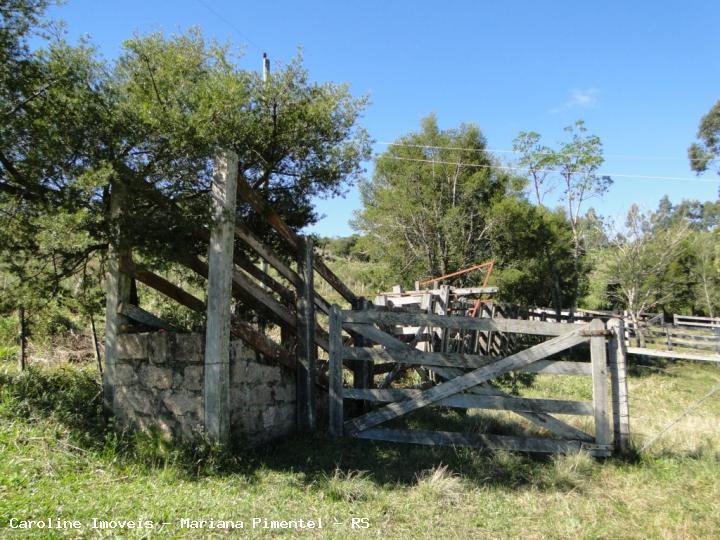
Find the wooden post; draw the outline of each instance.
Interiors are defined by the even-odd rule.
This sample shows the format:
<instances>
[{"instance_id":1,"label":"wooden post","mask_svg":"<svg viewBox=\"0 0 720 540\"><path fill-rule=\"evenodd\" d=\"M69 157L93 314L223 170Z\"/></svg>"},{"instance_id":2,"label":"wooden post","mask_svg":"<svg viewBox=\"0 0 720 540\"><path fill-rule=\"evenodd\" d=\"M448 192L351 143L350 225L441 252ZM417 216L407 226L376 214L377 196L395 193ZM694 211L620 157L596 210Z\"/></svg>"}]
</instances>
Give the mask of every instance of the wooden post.
<instances>
[{"instance_id":1,"label":"wooden post","mask_svg":"<svg viewBox=\"0 0 720 540\"><path fill-rule=\"evenodd\" d=\"M18 337L19 341L18 360L18 367L21 372L26 369L26 347L27 341L26 330L25 311L23 306L18 309Z\"/></svg>"},{"instance_id":2,"label":"wooden post","mask_svg":"<svg viewBox=\"0 0 720 540\"><path fill-rule=\"evenodd\" d=\"M299 242L298 257L298 273L301 278L297 291L296 305L297 321L297 388L296 396L297 426L300 431L314 431L316 422L315 399L315 379L317 351L315 341L315 323L313 256L313 243L311 237L305 237Z\"/></svg>"},{"instance_id":3,"label":"wooden post","mask_svg":"<svg viewBox=\"0 0 720 540\"><path fill-rule=\"evenodd\" d=\"M607 364L605 336L592 336L590 339L590 346L592 369L593 397L593 403L595 423L595 435L596 443L602 445L606 445L610 444L609 420L608 414L607 397L608 386L607 381ZM589 325L590 331L604 330L605 326L600 319L594 319Z\"/></svg>"},{"instance_id":4,"label":"wooden post","mask_svg":"<svg viewBox=\"0 0 720 540\"><path fill-rule=\"evenodd\" d=\"M334 438L341 436L343 433L343 423L344 419L343 404L343 366L342 351L343 347L342 340L342 314L338 305L332 305L330 313L329 331L329 435Z\"/></svg>"},{"instance_id":5,"label":"wooden post","mask_svg":"<svg viewBox=\"0 0 720 540\"><path fill-rule=\"evenodd\" d=\"M224 152L215 157L212 187L213 222L208 253L207 313L204 367L204 427L210 439L223 445L230 441L230 413L229 396L230 362L230 326L231 321L234 237L234 227L236 207L236 196L238 168L238 156L233 152Z\"/></svg>"},{"instance_id":6,"label":"wooden post","mask_svg":"<svg viewBox=\"0 0 720 540\"><path fill-rule=\"evenodd\" d=\"M355 361L353 364L353 384L354 388L364 389L368 389L372 387L373 367L373 363L369 361ZM360 297L353 304L353 310L363 310L367 309L367 301L364 297ZM354 347L365 347L365 340L360 334L354 337ZM364 413L369 411L371 402L363 400L362 404Z\"/></svg>"},{"instance_id":7,"label":"wooden post","mask_svg":"<svg viewBox=\"0 0 720 540\"><path fill-rule=\"evenodd\" d=\"M91 335L93 343L94 354L98 369L101 376L103 375L103 370L101 358L100 348L97 336L97 332L93 314L92 315L92 311L89 315L90 323Z\"/></svg>"},{"instance_id":8,"label":"wooden post","mask_svg":"<svg viewBox=\"0 0 720 540\"><path fill-rule=\"evenodd\" d=\"M128 322L127 318L119 313L119 306L123 303L129 303L131 298L132 277L120 269L128 265L132 266L131 250L123 238L120 224L127 197L127 189L121 182L113 181L110 187L110 200L111 238L108 251L106 286L105 350L105 368L103 374L103 385L105 405L112 409L113 399L113 390L115 383L115 365L117 361L117 337L127 329Z\"/></svg>"},{"instance_id":9,"label":"wooden post","mask_svg":"<svg viewBox=\"0 0 720 540\"><path fill-rule=\"evenodd\" d=\"M627 380L627 360L623 320L613 318L608 321L607 327L612 333L608 343L608 354L611 379L611 388L612 398L614 443L616 451L623 453L629 449L630 442L629 410Z\"/></svg>"},{"instance_id":10,"label":"wooden post","mask_svg":"<svg viewBox=\"0 0 720 540\"><path fill-rule=\"evenodd\" d=\"M440 298L437 304L438 308L437 313L440 315L450 316L450 289L449 285L440 285ZM442 328L440 338L440 352L447 352L448 330L447 328Z\"/></svg>"}]
</instances>

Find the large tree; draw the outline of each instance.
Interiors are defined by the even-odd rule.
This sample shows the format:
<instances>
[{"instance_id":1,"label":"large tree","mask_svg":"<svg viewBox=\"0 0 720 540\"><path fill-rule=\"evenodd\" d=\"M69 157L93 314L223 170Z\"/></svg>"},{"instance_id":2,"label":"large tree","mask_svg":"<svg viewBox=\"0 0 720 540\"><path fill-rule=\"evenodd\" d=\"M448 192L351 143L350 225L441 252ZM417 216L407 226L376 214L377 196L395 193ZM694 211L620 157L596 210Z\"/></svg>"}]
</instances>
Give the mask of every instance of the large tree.
<instances>
[{"instance_id":1,"label":"large tree","mask_svg":"<svg viewBox=\"0 0 720 540\"><path fill-rule=\"evenodd\" d=\"M486 151L486 141L478 127L471 124L463 124L454 129L440 130L435 115L422 119L420 130L401 137L377 158L373 178L360 184L360 192L363 205L354 222L355 229L365 234L364 243L367 250L389 264L397 280L409 284L416 279L440 276L490 258L491 207L518 187Z\"/></svg>"},{"instance_id":2,"label":"large tree","mask_svg":"<svg viewBox=\"0 0 720 540\"><path fill-rule=\"evenodd\" d=\"M165 258L184 253L202 253L206 246L196 231L208 225L212 156L221 148L238 152L242 176L274 204L292 228L299 229L317 219L311 204L312 197L336 195L355 179L369 150L366 134L356 125L366 100L353 98L345 85L311 83L300 59L276 70L266 82L258 74L238 69L225 46L206 42L197 30L170 38L155 34L126 41L119 59L110 65L98 60L93 49L85 44L71 46L56 37L33 51L27 44L41 21L45 2L28 0L1 0L3 60L0 76L0 102L5 120L0 126L0 245L6 265L27 282L33 281L57 292L57 285L65 276L76 274L105 251L112 228L108 213L111 188L126 190L129 198L122 225L126 241L147 258ZM263 234L262 222L241 204L237 211Z\"/></svg>"},{"instance_id":3,"label":"large tree","mask_svg":"<svg viewBox=\"0 0 720 540\"><path fill-rule=\"evenodd\" d=\"M718 100L709 111L707 114L702 117L697 134L698 142L692 144L688 149L688 156L692 170L701 173L706 171L711 168L717 167L717 173L720 174L720 100Z\"/></svg>"}]
</instances>

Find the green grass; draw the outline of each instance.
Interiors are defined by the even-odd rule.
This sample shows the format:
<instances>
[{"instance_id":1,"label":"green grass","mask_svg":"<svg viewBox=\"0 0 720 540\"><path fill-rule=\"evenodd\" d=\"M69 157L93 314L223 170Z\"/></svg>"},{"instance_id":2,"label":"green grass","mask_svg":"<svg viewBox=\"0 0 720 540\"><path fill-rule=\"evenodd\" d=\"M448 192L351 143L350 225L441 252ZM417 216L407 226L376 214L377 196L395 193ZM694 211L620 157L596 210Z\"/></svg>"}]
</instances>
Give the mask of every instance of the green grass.
<instances>
[{"instance_id":1,"label":"green grass","mask_svg":"<svg viewBox=\"0 0 720 540\"><path fill-rule=\"evenodd\" d=\"M155 436L118 433L103 415L95 372L84 368L35 370L18 377L11 362L0 367L0 537L35 537L222 537L223 530L184 531L176 525L182 517L249 521L253 517L323 519L323 530L243 530L238 537L522 538L717 538L720 534L720 395L715 395L666 434L647 453L630 459L596 460L584 454L550 457L378 443L344 439L332 443L321 435L298 437L255 452L238 447L226 455L207 445L175 449ZM720 368L694 364L657 364L650 367L635 367L630 381L632 424L637 443L654 434L720 380ZM91 530L13 531L6 527L10 518L27 519L141 519L173 523L161 532L144 530L108 531ZM532 432L533 428L507 414L462 415L444 409L436 414L420 414L408 420L414 427L443 424L443 428ZM581 377L540 377L522 394L587 399L589 382ZM369 519L369 530L353 531L348 528L351 517Z\"/></svg>"}]
</instances>

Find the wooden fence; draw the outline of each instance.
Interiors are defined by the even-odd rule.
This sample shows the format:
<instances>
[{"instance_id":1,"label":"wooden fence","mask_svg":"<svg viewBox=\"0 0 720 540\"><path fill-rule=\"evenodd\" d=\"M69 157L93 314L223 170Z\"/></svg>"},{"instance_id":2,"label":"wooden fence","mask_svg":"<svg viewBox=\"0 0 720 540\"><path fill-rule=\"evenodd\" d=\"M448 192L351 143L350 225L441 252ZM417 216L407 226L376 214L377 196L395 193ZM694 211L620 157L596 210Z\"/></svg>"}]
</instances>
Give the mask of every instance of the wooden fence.
<instances>
[{"instance_id":1,"label":"wooden fence","mask_svg":"<svg viewBox=\"0 0 720 540\"><path fill-rule=\"evenodd\" d=\"M343 311L333 305L330 319L329 432L334 438L343 435L359 438L436 445L466 446L532 452L570 452L582 449L599 456L609 455L613 447L623 451L629 445L629 418L625 372L625 351L622 336L622 321L614 320L605 325L600 319L581 325L511 319L495 319L380 310ZM383 428L377 426L422 408L436 405L466 409L473 408L511 411L552 433L556 438L505 436L501 435ZM525 334L549 339L508 355L498 356L457 352L422 351L399 339L393 329L400 326L473 332L485 334ZM493 386L491 380L511 371L520 371L557 375L579 375L592 378L592 402L514 397ZM346 362L362 362L370 364L377 361L423 368L436 376L436 384L429 388L370 388L366 383L344 385L343 367ZM584 343L590 343L590 361L574 362L551 359L552 356ZM589 434L557 418L552 414L588 415L594 417L594 432ZM360 400L378 407L354 418L346 418L344 400ZM343 330L363 337L362 345L349 346L343 339ZM608 386L608 368L612 380ZM610 426L610 410L614 420ZM608 392L613 406L609 407Z\"/></svg>"}]
</instances>

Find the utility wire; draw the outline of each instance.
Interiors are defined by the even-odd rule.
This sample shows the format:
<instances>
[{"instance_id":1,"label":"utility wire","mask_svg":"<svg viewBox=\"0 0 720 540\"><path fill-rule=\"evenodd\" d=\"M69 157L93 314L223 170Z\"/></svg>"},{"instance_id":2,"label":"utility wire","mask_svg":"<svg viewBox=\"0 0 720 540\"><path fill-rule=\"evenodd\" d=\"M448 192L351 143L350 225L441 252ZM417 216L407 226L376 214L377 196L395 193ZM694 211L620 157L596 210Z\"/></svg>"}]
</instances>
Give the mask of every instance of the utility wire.
<instances>
[{"instance_id":1,"label":"utility wire","mask_svg":"<svg viewBox=\"0 0 720 540\"><path fill-rule=\"evenodd\" d=\"M459 151L478 152L496 153L519 154L523 153L516 150L481 148L470 148L446 146L439 146L402 143L380 142L376 142L377 145L417 148L455 150ZM677 160L702 161L704 158L694 158L675 156L647 156L637 155L615 154L604 154L604 157L609 157L633 159L660 160ZM552 155L556 152L534 152L539 155ZM570 153L563 155L577 156L581 154Z\"/></svg>"},{"instance_id":2,"label":"utility wire","mask_svg":"<svg viewBox=\"0 0 720 540\"><path fill-rule=\"evenodd\" d=\"M413 158L407 158L398 156L380 155L375 154L376 158L380 157L387 159L402 161L459 166L475 168L482 168L522 172L527 172L558 173L556 169L535 169L488 164L467 163ZM597 173L597 176L607 176L621 178L649 180L679 181L709 183L717 184L716 180L689 177L657 176L649 175L639 175L620 173L603 173Z\"/></svg>"},{"instance_id":3,"label":"utility wire","mask_svg":"<svg viewBox=\"0 0 720 540\"><path fill-rule=\"evenodd\" d=\"M643 445L640 452L644 452L649 448L657 441L657 439L677 424L682 419L708 399L718 391L720 390L720 384L717 384L704 396L691 405L677 418L658 433L651 439Z\"/></svg>"},{"instance_id":4,"label":"utility wire","mask_svg":"<svg viewBox=\"0 0 720 540\"><path fill-rule=\"evenodd\" d=\"M261 53L264 50L260 47L243 32L233 23L216 10L210 5L203 0L194 0L198 3L211 13L216 17L222 21L242 37L246 41L257 50Z\"/></svg>"}]
</instances>

